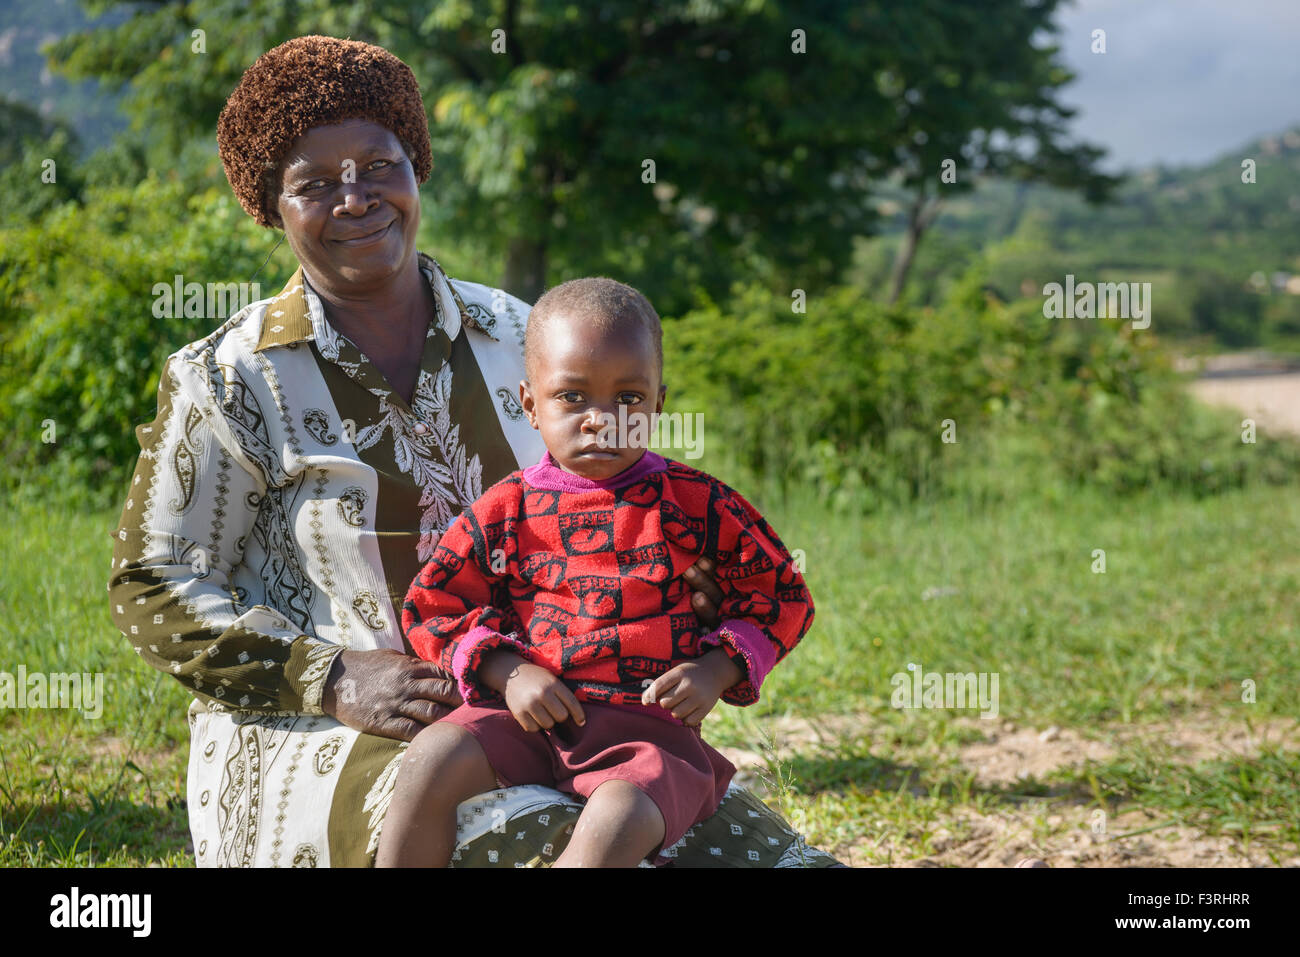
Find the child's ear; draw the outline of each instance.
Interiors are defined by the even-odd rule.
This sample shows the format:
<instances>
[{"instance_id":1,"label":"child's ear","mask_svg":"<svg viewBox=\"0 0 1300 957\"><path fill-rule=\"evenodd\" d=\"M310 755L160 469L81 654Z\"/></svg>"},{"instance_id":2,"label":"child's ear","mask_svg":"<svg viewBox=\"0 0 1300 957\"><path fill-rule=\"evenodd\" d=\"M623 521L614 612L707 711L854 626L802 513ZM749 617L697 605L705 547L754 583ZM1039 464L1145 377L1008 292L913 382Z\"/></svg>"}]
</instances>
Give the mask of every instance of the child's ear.
<instances>
[{"instance_id":1,"label":"child's ear","mask_svg":"<svg viewBox=\"0 0 1300 957\"><path fill-rule=\"evenodd\" d=\"M524 412L528 419L532 428L538 429L535 401L532 394L527 380L521 380L519 386L520 402Z\"/></svg>"},{"instance_id":2,"label":"child's ear","mask_svg":"<svg viewBox=\"0 0 1300 957\"><path fill-rule=\"evenodd\" d=\"M666 385L660 385L655 411L657 413L661 413L664 405L667 389Z\"/></svg>"}]
</instances>

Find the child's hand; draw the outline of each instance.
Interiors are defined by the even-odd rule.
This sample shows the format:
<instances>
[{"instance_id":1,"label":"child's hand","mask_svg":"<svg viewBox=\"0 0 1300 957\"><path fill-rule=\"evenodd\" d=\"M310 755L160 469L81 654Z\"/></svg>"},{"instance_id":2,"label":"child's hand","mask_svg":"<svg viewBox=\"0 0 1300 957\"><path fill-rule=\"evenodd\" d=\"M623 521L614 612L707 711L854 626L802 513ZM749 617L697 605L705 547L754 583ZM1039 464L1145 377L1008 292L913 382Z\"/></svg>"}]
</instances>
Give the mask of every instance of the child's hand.
<instances>
[{"instance_id":1,"label":"child's hand","mask_svg":"<svg viewBox=\"0 0 1300 957\"><path fill-rule=\"evenodd\" d=\"M666 709L688 726L698 726L717 703L722 693L739 679L739 670L722 651L716 649L698 659L680 664L659 677L644 691L642 699L643 704L656 704Z\"/></svg>"},{"instance_id":2,"label":"child's hand","mask_svg":"<svg viewBox=\"0 0 1300 957\"><path fill-rule=\"evenodd\" d=\"M571 718L580 726L585 724L585 713L571 690L557 677L543 667L527 662L521 662L510 672L503 691L506 705L524 730L529 731L548 729Z\"/></svg>"}]
</instances>

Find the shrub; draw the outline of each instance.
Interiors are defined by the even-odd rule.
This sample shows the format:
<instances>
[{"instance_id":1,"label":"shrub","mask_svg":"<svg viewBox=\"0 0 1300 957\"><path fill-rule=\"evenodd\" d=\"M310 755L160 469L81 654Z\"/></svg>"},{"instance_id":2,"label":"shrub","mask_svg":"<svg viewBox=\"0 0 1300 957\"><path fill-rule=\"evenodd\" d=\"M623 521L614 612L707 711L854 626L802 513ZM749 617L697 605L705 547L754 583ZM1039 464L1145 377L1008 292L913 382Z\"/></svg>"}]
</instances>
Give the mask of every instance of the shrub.
<instances>
[{"instance_id":1,"label":"shrub","mask_svg":"<svg viewBox=\"0 0 1300 957\"><path fill-rule=\"evenodd\" d=\"M737 286L725 309L709 301L665 324L665 380L670 388L666 411L704 412L710 464L783 489L795 482L820 489L834 506L870 509L880 503L948 493L1013 494L1035 485L1084 482L1120 492L1167 481L1207 494L1255 480L1286 481L1300 462L1300 448L1284 440L1244 446L1233 414L1204 408L1191 399L1155 337L1117 320L1048 320L1039 301L1005 304L988 292L978 269L970 271L941 305L931 310L882 306L853 288L837 287L809 299L806 313L795 314L788 299L755 286ZM987 466L990 459L1003 463L1004 474L994 477Z\"/></svg>"},{"instance_id":2,"label":"shrub","mask_svg":"<svg viewBox=\"0 0 1300 957\"><path fill-rule=\"evenodd\" d=\"M89 190L86 204L64 203L35 225L0 230L0 339L6 372L0 383L0 414L7 427L0 442L8 485L23 486L37 471L53 472L57 483L83 484L100 499L114 499L138 451L133 428L152 417L163 359L182 345L209 333L225 317L155 318L153 287L181 274L187 282L247 282L271 245L231 199L214 189L189 197L180 184L149 177L133 187L106 187ZM259 275L264 296L278 291L277 276ZM55 441L45 442L52 422Z\"/></svg>"}]
</instances>

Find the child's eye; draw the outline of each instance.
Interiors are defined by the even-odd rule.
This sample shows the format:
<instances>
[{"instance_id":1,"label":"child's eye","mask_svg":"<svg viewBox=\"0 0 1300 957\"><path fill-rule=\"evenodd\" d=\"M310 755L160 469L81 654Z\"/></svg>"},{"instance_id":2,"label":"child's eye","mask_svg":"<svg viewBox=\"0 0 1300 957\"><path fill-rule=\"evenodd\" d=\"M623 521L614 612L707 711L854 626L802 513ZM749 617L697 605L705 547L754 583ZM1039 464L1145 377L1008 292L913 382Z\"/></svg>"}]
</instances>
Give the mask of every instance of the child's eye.
<instances>
[{"instance_id":1,"label":"child's eye","mask_svg":"<svg viewBox=\"0 0 1300 957\"><path fill-rule=\"evenodd\" d=\"M618 402L621 404L630 405L639 404L642 400L642 396L636 393L623 393L618 396Z\"/></svg>"},{"instance_id":2,"label":"child's eye","mask_svg":"<svg viewBox=\"0 0 1300 957\"><path fill-rule=\"evenodd\" d=\"M562 402L571 403L581 403L583 398L581 393L571 391L571 392L560 393L559 397Z\"/></svg>"}]
</instances>

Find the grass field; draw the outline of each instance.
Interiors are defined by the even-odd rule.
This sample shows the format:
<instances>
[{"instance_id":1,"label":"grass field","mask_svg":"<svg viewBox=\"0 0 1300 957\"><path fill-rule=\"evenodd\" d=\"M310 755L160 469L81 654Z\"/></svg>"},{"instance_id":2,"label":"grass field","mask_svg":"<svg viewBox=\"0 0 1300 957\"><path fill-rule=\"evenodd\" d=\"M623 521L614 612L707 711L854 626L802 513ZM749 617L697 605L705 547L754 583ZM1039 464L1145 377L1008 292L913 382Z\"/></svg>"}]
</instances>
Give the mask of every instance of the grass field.
<instances>
[{"instance_id":1,"label":"grass field","mask_svg":"<svg viewBox=\"0 0 1300 957\"><path fill-rule=\"evenodd\" d=\"M1300 832L1300 549L1300 498L1295 487L1252 489L1200 500L1163 493L1117 498L1081 491L1062 498L1032 495L990 506L956 500L860 516L829 514L815 501L757 501L792 550L802 550L819 614L813 631L765 684L762 703L745 710L720 706L705 732L816 843L854 864L1002 864L1029 853L1058 864L1295 863ZM10 503L0 538L0 671L104 672L106 700L101 718L57 709L0 711L0 863L7 865L190 865L184 808L187 698L178 685L141 664L109 620L105 590L115 513ZM998 715L982 720L975 709L893 709L891 679L911 662L929 672L998 673Z\"/></svg>"}]
</instances>

